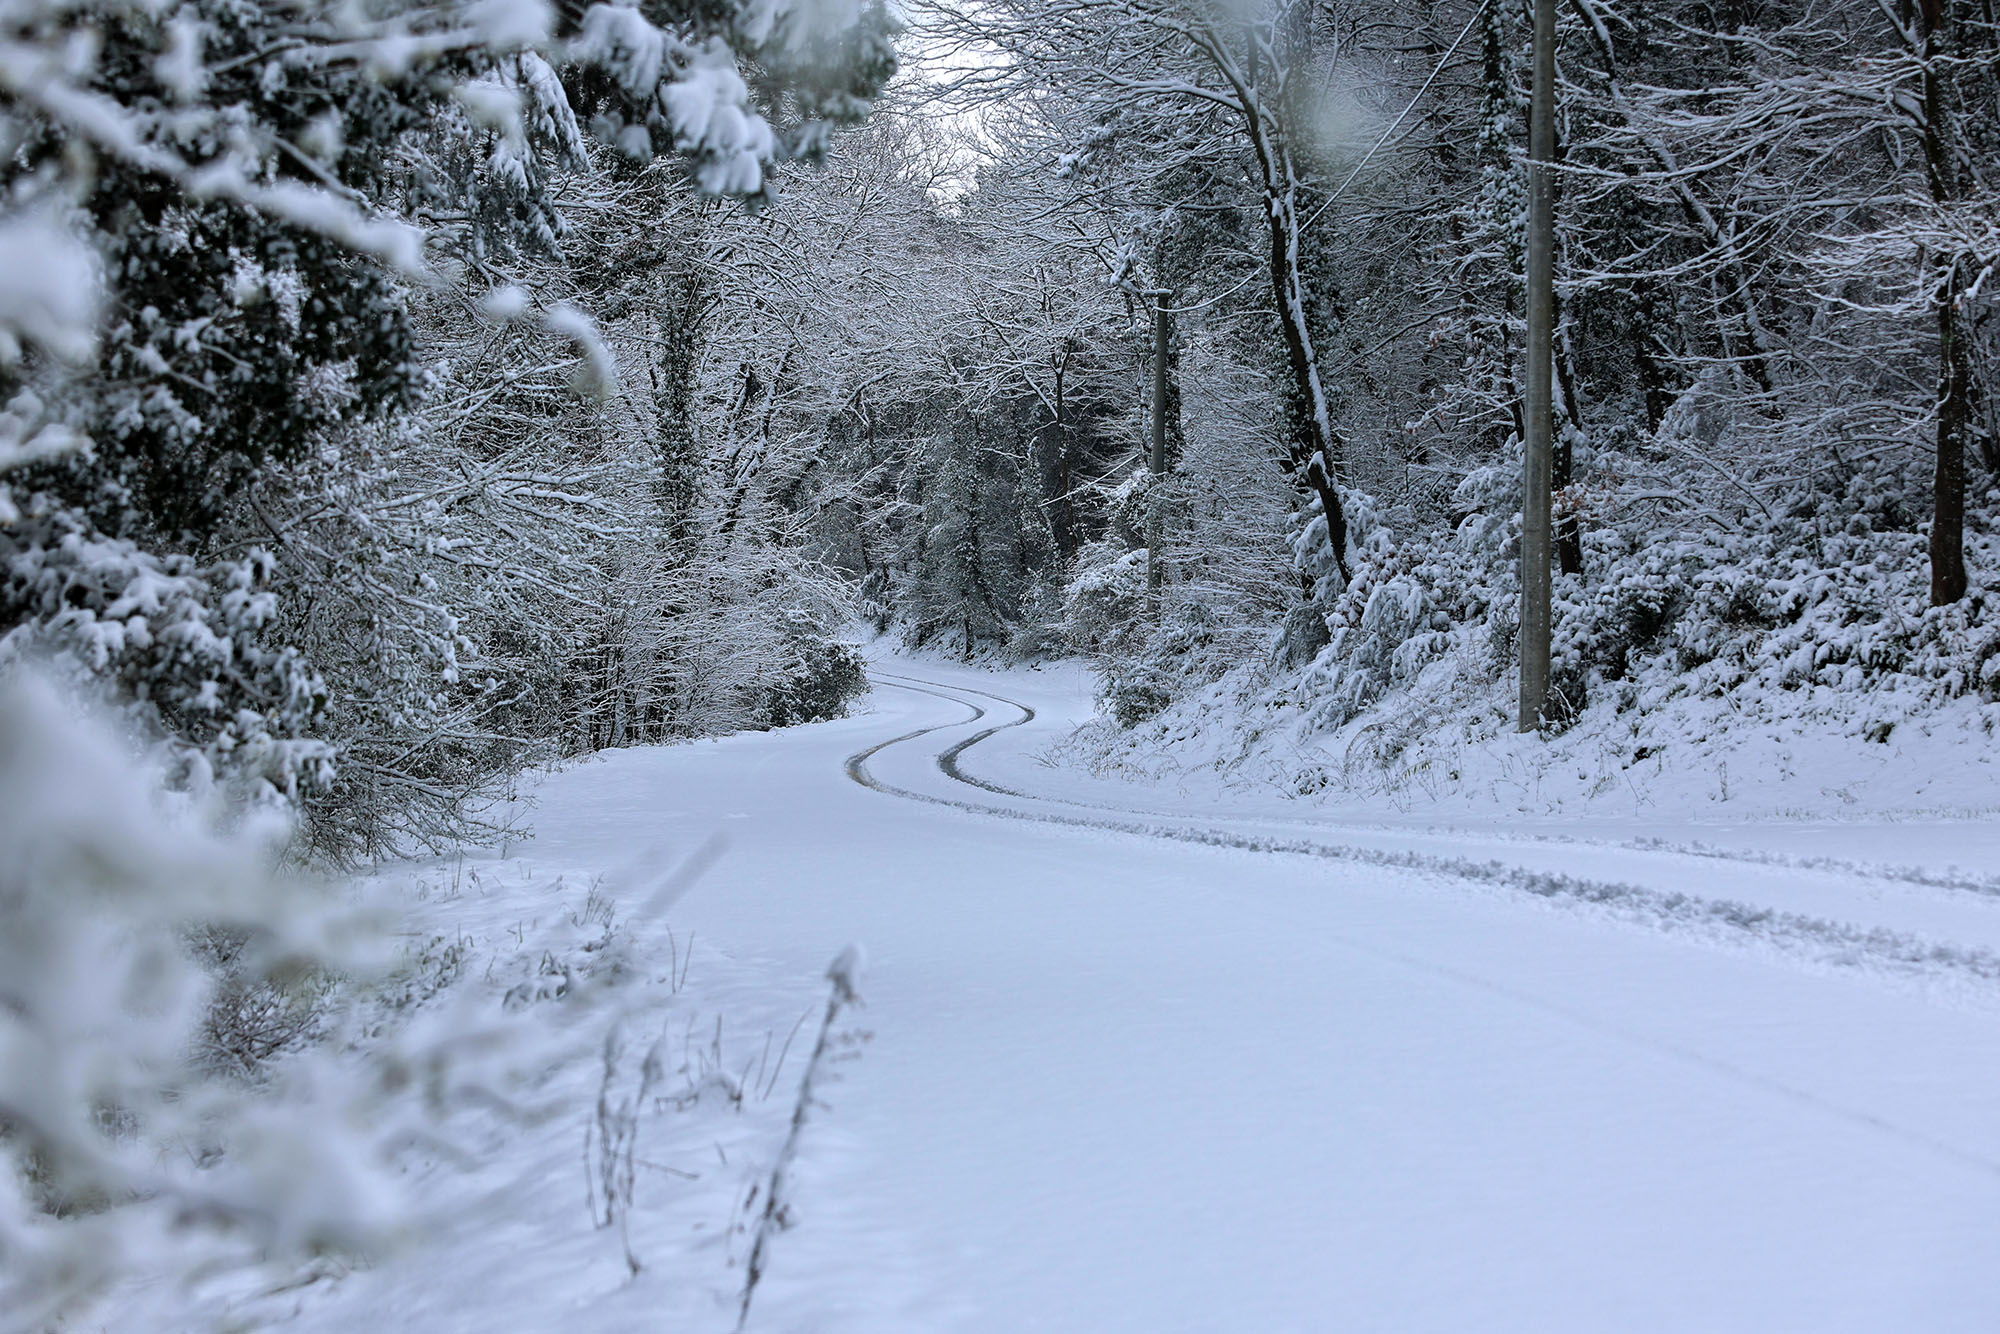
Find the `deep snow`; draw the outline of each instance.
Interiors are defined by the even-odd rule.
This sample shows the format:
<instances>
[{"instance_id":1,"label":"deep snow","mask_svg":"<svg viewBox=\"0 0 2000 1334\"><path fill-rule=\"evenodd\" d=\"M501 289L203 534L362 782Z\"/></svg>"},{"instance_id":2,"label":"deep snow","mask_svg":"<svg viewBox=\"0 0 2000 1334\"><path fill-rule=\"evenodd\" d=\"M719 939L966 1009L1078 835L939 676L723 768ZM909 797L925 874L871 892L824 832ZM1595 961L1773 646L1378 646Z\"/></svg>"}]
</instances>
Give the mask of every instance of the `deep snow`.
<instances>
[{"instance_id":1,"label":"deep snow","mask_svg":"<svg viewBox=\"0 0 2000 1334\"><path fill-rule=\"evenodd\" d=\"M678 994L659 959L628 1024L676 1034L690 1063L718 1016L731 1068L822 1002L826 961L852 940L870 952L854 1048L803 1135L794 1227L777 1239L749 1328L798 1331L1233 1330L1990 1330L2000 1301L2000 865L1991 828L1945 821L1826 827L1646 821L1435 828L1421 815L1340 825L1291 803L1084 777L1046 762L1063 733L1088 713L1089 681L1075 668L999 672L885 658L864 713L838 723L595 756L535 784L534 839L506 856L429 869L428 918L509 959L596 876L675 858L720 833L727 850L666 920L634 923L634 942L696 951ZM630 1242L645 1271L629 1277L616 1229L594 1230L584 1194L584 1129L599 1085L597 1028L547 1086L559 1114L540 1127L488 1126L479 1170L416 1167L440 1221L434 1236L380 1266L276 1300L298 1329L729 1329L745 1246L731 1219L780 1142L801 1063L796 1049L771 1097L648 1113ZM1917 869L1893 876L1809 861L1831 857ZM938 756L997 726L955 759L970 785L941 771ZM159 1304L115 1327L158 1327Z\"/></svg>"}]
</instances>

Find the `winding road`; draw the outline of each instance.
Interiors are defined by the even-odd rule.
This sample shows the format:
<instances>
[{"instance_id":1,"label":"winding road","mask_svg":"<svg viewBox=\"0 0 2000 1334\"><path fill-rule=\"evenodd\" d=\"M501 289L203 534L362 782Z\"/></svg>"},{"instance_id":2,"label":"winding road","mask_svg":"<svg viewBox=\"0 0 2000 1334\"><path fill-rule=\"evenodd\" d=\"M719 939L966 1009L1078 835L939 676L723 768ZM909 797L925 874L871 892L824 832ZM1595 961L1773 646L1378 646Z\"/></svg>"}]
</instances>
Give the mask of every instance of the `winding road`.
<instances>
[{"instance_id":1,"label":"winding road","mask_svg":"<svg viewBox=\"0 0 2000 1334\"><path fill-rule=\"evenodd\" d=\"M1193 799L1165 787L1086 781L1037 758L1089 707L1075 679L892 659L876 664L872 712L836 723L613 757L597 767L583 847L639 822L673 840L729 832L726 872L675 910L676 919L773 967L810 976L847 939L869 948L866 1021L875 1039L831 1090L805 1150L797 1227L784 1238L758 1327L858 1331L1992 1331L2000 1319L2000 884L1917 855L1895 870L1826 855L1812 840L1744 835L1728 847L1641 842L1645 829L1538 838L1523 830L1403 828Z\"/></svg>"}]
</instances>

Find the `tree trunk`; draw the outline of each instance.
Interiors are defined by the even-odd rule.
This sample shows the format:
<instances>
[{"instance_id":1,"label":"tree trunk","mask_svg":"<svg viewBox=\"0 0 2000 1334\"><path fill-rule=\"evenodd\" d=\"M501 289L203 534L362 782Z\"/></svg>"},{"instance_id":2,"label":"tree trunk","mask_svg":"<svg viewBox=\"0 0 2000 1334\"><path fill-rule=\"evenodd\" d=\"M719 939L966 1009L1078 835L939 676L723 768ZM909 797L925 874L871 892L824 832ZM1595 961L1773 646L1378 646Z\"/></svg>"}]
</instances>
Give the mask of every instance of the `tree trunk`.
<instances>
[{"instance_id":1,"label":"tree trunk","mask_svg":"<svg viewBox=\"0 0 2000 1334\"><path fill-rule=\"evenodd\" d=\"M1071 493L1073 483L1065 384L1069 353L1065 352L1054 366L1051 419L1042 428L1041 462L1038 471L1044 500L1043 507L1058 555L1065 562L1073 560L1079 550Z\"/></svg>"},{"instance_id":2,"label":"tree trunk","mask_svg":"<svg viewBox=\"0 0 2000 1334\"><path fill-rule=\"evenodd\" d=\"M1298 177L1285 136L1285 111L1270 107L1259 88L1260 38L1253 25L1246 44L1246 61L1240 64L1213 32L1196 35L1198 44L1232 88L1257 167L1269 240L1268 262L1289 376L1302 409L1302 420L1288 442L1289 468L1300 484L1320 501L1334 560L1344 584L1352 578L1347 559L1347 521L1338 490L1341 461L1330 408L1308 322L1307 303L1300 262L1303 222L1298 213ZM1283 28L1284 45L1295 57L1310 46L1310 9L1301 3L1283 14L1266 38ZM1286 86L1282 73L1272 71L1281 90Z\"/></svg>"},{"instance_id":3,"label":"tree trunk","mask_svg":"<svg viewBox=\"0 0 2000 1334\"><path fill-rule=\"evenodd\" d=\"M1931 604L1938 607L1958 601L1967 592L1968 578L1964 560L1965 446L1971 420L1971 369L1966 330L1961 328L1959 305L1966 287L1963 261L1956 255L1946 257L1946 274L1937 289L1936 312L1940 343L1933 514L1929 543ZM1940 66L1950 39L1951 7L1947 0L1922 0L1919 5L1926 174L1933 202L1946 206L1959 195L1959 169L1952 159L1951 90Z\"/></svg>"},{"instance_id":4,"label":"tree trunk","mask_svg":"<svg viewBox=\"0 0 2000 1334\"><path fill-rule=\"evenodd\" d=\"M1292 440L1292 462L1302 484L1320 500L1335 563L1344 584L1352 578L1346 557L1347 525L1338 490L1339 460L1329 406L1307 320L1305 291L1299 264L1299 232L1296 180L1284 146L1271 143L1267 134L1255 134L1260 161L1265 164L1264 205L1270 236L1270 266L1291 379L1304 407L1305 438Z\"/></svg>"},{"instance_id":5,"label":"tree trunk","mask_svg":"<svg viewBox=\"0 0 2000 1334\"><path fill-rule=\"evenodd\" d=\"M657 415L658 471L656 486L661 505L664 529L670 541L683 548L695 541L701 476L701 448L696 429L699 363L705 336L705 316L709 295L703 272L692 267L668 288L670 296L659 313L661 347L653 401Z\"/></svg>"},{"instance_id":6,"label":"tree trunk","mask_svg":"<svg viewBox=\"0 0 2000 1334\"><path fill-rule=\"evenodd\" d=\"M1155 340L1150 430L1149 472L1153 488L1148 497L1146 521L1148 554L1147 581L1149 600L1157 611L1164 580L1164 540L1161 483L1167 471L1167 418L1169 379L1168 350L1170 335L1170 317L1166 306L1172 294L1162 290L1152 292L1155 317Z\"/></svg>"},{"instance_id":7,"label":"tree trunk","mask_svg":"<svg viewBox=\"0 0 2000 1334\"><path fill-rule=\"evenodd\" d=\"M1965 471L1965 445L1971 413L1971 369L1965 333L1960 327L1958 303L1964 289L1963 263L1954 261L1942 286L1937 313L1940 339L1940 377L1937 412L1933 518L1929 542L1931 573L1930 602L1937 607L1956 602L1966 594L1969 581L1964 557Z\"/></svg>"},{"instance_id":8,"label":"tree trunk","mask_svg":"<svg viewBox=\"0 0 2000 1334\"><path fill-rule=\"evenodd\" d=\"M1583 561L1580 519L1573 504L1566 503L1554 523L1554 550L1557 567L1564 575L1582 575ZM1563 418L1572 430L1581 431L1582 423L1568 343L1566 318L1558 304L1554 327L1562 331L1560 356L1552 354L1556 384L1562 393ZM1571 430L1564 430L1556 434L1552 442L1551 475L1552 497L1564 495L1574 482L1574 457Z\"/></svg>"},{"instance_id":9,"label":"tree trunk","mask_svg":"<svg viewBox=\"0 0 2000 1334\"><path fill-rule=\"evenodd\" d=\"M1524 440L1524 480L1520 578L1520 685L1518 727L1523 733L1537 730L1544 721L1550 674L1551 606L1550 580L1553 340L1553 190L1549 164L1553 156L1555 0L1535 0L1530 142L1530 208L1527 263L1526 434Z\"/></svg>"}]
</instances>

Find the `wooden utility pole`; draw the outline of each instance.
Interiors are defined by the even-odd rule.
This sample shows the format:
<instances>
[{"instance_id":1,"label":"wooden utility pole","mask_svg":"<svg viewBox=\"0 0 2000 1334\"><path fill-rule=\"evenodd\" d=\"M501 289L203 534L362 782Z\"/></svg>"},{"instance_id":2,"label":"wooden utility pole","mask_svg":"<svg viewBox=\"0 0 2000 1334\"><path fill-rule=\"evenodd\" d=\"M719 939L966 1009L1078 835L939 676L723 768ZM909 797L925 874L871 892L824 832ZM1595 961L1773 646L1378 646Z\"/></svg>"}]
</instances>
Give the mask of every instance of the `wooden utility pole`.
<instances>
[{"instance_id":1,"label":"wooden utility pole","mask_svg":"<svg viewBox=\"0 0 2000 1334\"><path fill-rule=\"evenodd\" d=\"M1167 436L1167 404L1169 385L1168 348L1170 333L1168 303L1173 294L1170 290L1150 289L1143 293L1152 301L1155 317L1155 340L1150 430L1149 472L1155 488L1149 498L1147 518L1148 569L1147 580L1149 599L1157 608L1164 575L1163 525L1161 510L1163 498L1156 488L1168 471Z\"/></svg>"},{"instance_id":2,"label":"wooden utility pole","mask_svg":"<svg viewBox=\"0 0 2000 1334\"><path fill-rule=\"evenodd\" d=\"M1538 730L1544 719L1549 688L1551 637L1551 500L1553 321L1553 208L1555 0L1534 0L1529 162L1529 207L1526 304L1527 325L1523 511L1520 577L1520 674L1519 731Z\"/></svg>"}]
</instances>

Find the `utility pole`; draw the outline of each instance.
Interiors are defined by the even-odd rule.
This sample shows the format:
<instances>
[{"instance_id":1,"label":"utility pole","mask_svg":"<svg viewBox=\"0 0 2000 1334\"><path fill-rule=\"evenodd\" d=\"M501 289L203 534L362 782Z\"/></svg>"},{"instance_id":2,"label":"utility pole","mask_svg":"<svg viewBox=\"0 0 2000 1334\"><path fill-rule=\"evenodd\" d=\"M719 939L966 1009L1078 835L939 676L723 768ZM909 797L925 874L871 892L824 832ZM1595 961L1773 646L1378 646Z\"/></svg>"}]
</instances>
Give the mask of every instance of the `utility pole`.
<instances>
[{"instance_id":1,"label":"utility pole","mask_svg":"<svg viewBox=\"0 0 2000 1334\"><path fill-rule=\"evenodd\" d=\"M1155 340L1150 430L1149 470L1154 488L1149 497L1147 523L1148 567L1147 581L1149 602L1158 607L1164 572L1164 539L1161 506L1163 498L1157 487L1168 471L1167 432L1169 313L1167 303L1174 294L1169 289L1148 289L1143 294L1152 301L1155 318Z\"/></svg>"},{"instance_id":2,"label":"utility pole","mask_svg":"<svg viewBox=\"0 0 2000 1334\"><path fill-rule=\"evenodd\" d=\"M1544 719L1549 687L1551 640L1551 495L1553 324L1553 209L1555 0L1534 0L1529 155L1529 205L1526 303L1527 328L1523 514L1521 549L1519 634L1520 662L1519 731L1537 731Z\"/></svg>"}]
</instances>

